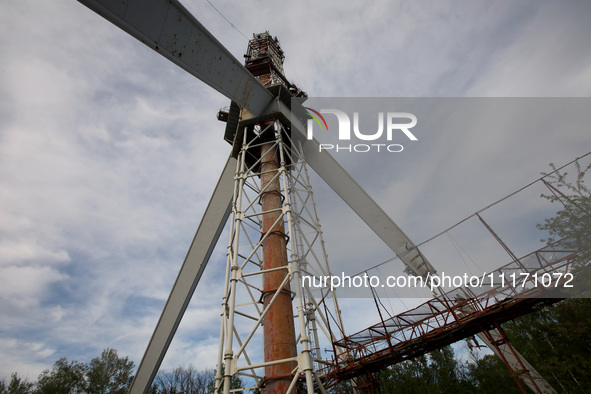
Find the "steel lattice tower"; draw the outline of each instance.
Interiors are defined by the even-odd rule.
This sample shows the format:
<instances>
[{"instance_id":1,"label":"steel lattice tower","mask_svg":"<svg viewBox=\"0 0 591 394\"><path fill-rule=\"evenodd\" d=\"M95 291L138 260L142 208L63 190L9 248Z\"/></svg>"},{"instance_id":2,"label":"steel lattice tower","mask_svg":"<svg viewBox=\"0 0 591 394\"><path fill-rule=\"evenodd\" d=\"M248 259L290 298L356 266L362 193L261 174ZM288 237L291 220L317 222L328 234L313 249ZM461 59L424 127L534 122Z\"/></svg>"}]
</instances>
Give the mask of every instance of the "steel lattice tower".
<instances>
[{"instance_id":1,"label":"steel lattice tower","mask_svg":"<svg viewBox=\"0 0 591 394\"><path fill-rule=\"evenodd\" d=\"M326 289L313 288L301 280L303 276L314 277L330 275L325 250L301 143L291 139L289 121L285 119L246 120L243 112L236 134L232 138L237 160L235 176L221 325L216 382L216 392L228 393L231 388L232 377L238 375L245 376L254 381L257 387L264 387L265 393L308 392L324 392L324 385L317 372L326 358L321 350L321 337L326 338L325 346L343 335L342 322L335 295ZM265 86L275 85L280 90L286 88L282 67L283 56L277 40L265 33L254 36L249 45L246 65Z\"/></svg>"}]
</instances>

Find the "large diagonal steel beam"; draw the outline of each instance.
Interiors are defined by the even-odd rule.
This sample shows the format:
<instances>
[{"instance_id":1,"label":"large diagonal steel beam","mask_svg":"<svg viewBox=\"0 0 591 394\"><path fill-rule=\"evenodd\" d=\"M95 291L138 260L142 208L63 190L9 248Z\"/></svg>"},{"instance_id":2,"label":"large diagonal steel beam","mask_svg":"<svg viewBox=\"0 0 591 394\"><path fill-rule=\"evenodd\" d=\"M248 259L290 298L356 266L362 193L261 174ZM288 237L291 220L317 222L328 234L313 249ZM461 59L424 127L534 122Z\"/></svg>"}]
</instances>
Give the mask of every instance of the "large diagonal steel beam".
<instances>
[{"instance_id":1,"label":"large diagonal steel beam","mask_svg":"<svg viewBox=\"0 0 591 394\"><path fill-rule=\"evenodd\" d=\"M177 0L78 0L83 4L199 79L224 95L255 114L261 114L273 97L247 69Z\"/></svg>"},{"instance_id":2,"label":"large diagonal steel beam","mask_svg":"<svg viewBox=\"0 0 591 394\"><path fill-rule=\"evenodd\" d=\"M149 343L132 384L129 393L134 394L142 394L147 393L159 368L204 270L231 211L231 203L233 195L234 179L236 168L236 159L229 157L209 203L207 207L166 304Z\"/></svg>"}]
</instances>

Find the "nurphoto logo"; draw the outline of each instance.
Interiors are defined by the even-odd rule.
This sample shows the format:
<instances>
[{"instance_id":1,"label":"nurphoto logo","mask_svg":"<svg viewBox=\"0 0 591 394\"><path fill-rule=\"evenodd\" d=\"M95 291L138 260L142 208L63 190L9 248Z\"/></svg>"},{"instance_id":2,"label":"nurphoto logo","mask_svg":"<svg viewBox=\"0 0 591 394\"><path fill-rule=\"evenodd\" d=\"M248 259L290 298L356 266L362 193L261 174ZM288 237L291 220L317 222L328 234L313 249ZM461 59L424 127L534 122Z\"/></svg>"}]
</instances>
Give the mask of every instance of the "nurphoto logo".
<instances>
[{"instance_id":1,"label":"nurphoto logo","mask_svg":"<svg viewBox=\"0 0 591 394\"><path fill-rule=\"evenodd\" d=\"M323 143L319 145L319 151L326 150L332 150L336 152L361 152L361 153L373 151L378 152L390 152L395 153L403 151L404 147L398 143L392 143L394 136L398 136L403 135L413 142L418 140L414 134L409 130L417 125L417 118L414 114L405 112L377 112L377 131L369 130L360 130L360 120L359 112L353 112L353 122L348 114L343 111L336 109L321 109L318 111L308 107L305 107L310 117L307 121L307 140L313 140L315 123L322 131L329 132L328 124L323 114L330 114L336 116L338 123L338 140L347 142L353 139L364 141L375 141L374 143L344 144L340 143L336 144ZM379 143L378 140L384 140L384 129L386 143Z\"/></svg>"}]
</instances>

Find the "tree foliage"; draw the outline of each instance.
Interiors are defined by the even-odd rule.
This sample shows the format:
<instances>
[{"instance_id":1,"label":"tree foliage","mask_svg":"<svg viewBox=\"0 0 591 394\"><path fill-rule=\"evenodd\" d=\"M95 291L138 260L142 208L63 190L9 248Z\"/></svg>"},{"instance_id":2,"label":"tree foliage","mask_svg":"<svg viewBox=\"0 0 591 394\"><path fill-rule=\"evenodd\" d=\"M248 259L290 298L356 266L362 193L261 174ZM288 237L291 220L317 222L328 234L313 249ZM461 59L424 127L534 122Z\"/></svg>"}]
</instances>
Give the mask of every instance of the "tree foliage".
<instances>
[{"instance_id":1,"label":"tree foliage","mask_svg":"<svg viewBox=\"0 0 591 394\"><path fill-rule=\"evenodd\" d=\"M560 203L562 207L555 216L545 220L543 224L539 224L538 228L548 233L549 237L545 240L549 245L559 240L564 247L571 250L576 250L580 252L575 261L574 266L575 279L571 284L572 288L565 291L572 296L579 297L591 297L591 191L585 184L585 178L591 166L591 162L586 166L582 166L579 160L575 160L576 175L570 175L565 171L556 168L554 164L549 165L554 171L545 175L543 180L550 193L541 195L547 200Z\"/></svg>"},{"instance_id":2,"label":"tree foliage","mask_svg":"<svg viewBox=\"0 0 591 394\"><path fill-rule=\"evenodd\" d=\"M171 371L163 371L158 373L152 386L150 394L178 394L182 393L201 394L206 394L213 393L215 388L215 369L197 370L192 366L186 367L179 366ZM231 380L230 389L238 389L243 387L243 382L238 376L234 376Z\"/></svg>"},{"instance_id":3,"label":"tree foliage","mask_svg":"<svg viewBox=\"0 0 591 394\"><path fill-rule=\"evenodd\" d=\"M210 392L208 389L214 378L215 371L211 370L196 370L193 366L183 367L180 366L169 372L161 372L157 375L152 389L154 394L178 394L183 393L206 394Z\"/></svg>"},{"instance_id":4,"label":"tree foliage","mask_svg":"<svg viewBox=\"0 0 591 394\"><path fill-rule=\"evenodd\" d=\"M85 375L88 370L88 365L76 361L68 362L67 358L61 358L55 362L51 370L44 370L40 375L36 384L36 393L41 394L71 394L84 393L86 386Z\"/></svg>"},{"instance_id":5,"label":"tree foliage","mask_svg":"<svg viewBox=\"0 0 591 394\"><path fill-rule=\"evenodd\" d=\"M390 393L473 393L475 386L468 373L467 366L456 359L451 345L440 349L393 366L387 368L379 372L380 391Z\"/></svg>"},{"instance_id":6,"label":"tree foliage","mask_svg":"<svg viewBox=\"0 0 591 394\"><path fill-rule=\"evenodd\" d=\"M33 392L34 387L34 383L22 378L18 376L16 372L11 375L11 379L8 383L4 380L0 380L0 394L29 394Z\"/></svg>"},{"instance_id":7,"label":"tree foliage","mask_svg":"<svg viewBox=\"0 0 591 394\"><path fill-rule=\"evenodd\" d=\"M17 373L13 373L10 380L0 378L0 394L76 394L80 393L89 394L123 394L128 392L133 378L134 363L127 357L120 357L115 349L107 348L102 352L100 356L92 359L88 364L76 361L69 361L65 358L61 358L54 363L52 368L42 371L36 382L31 382L20 377ZM214 392L215 373L214 369L198 370L192 366L187 367L178 367L169 372L163 371L158 374L148 393L152 394L205 394ZM243 387L243 383L239 377L234 377L231 382L231 389L237 389Z\"/></svg>"},{"instance_id":8,"label":"tree foliage","mask_svg":"<svg viewBox=\"0 0 591 394\"><path fill-rule=\"evenodd\" d=\"M126 393L128 388L131 383L134 364L128 357L122 358L119 357L116 350L110 348L104 350L100 356L91 360L86 374L87 384L87 392L91 394L104 394L109 393L118 394L122 394Z\"/></svg>"},{"instance_id":9,"label":"tree foliage","mask_svg":"<svg viewBox=\"0 0 591 394\"><path fill-rule=\"evenodd\" d=\"M585 176L591 167L591 163L583 167L578 160L574 162L577 173L572 177L566 172L556 168L554 164L549 164L553 171L545 175L543 180L548 189L550 194L542 194L542 197L552 202L559 202L563 206L553 217L546 219L543 224L539 224L538 228L549 233L549 238L545 240L550 244L564 238L562 244L570 249L581 251L578 261L580 265L585 265L590 261L591 255L591 191L585 184Z\"/></svg>"},{"instance_id":10,"label":"tree foliage","mask_svg":"<svg viewBox=\"0 0 591 394\"><path fill-rule=\"evenodd\" d=\"M495 394L499 393L510 394L521 394L522 392L509 372L507 367L500 358L494 355L486 355L481 358L474 357L473 361L467 365L468 376L476 392L483 394Z\"/></svg>"},{"instance_id":11,"label":"tree foliage","mask_svg":"<svg viewBox=\"0 0 591 394\"><path fill-rule=\"evenodd\" d=\"M556 390L571 393L586 393L591 384L591 318L591 300L573 298L564 300L552 306L546 307L536 312L521 317L511 322L506 323L504 327L513 345Z\"/></svg>"},{"instance_id":12,"label":"tree foliage","mask_svg":"<svg viewBox=\"0 0 591 394\"><path fill-rule=\"evenodd\" d=\"M36 382L30 382L19 377L17 373L13 373L10 381L0 380L0 394L76 394L81 393L96 394L103 393L122 394L127 392L133 376L133 370L134 364L125 357L119 357L115 349L105 349L99 357L95 358L88 364L76 361L69 361L65 358L61 358L54 363L52 368L42 371Z\"/></svg>"}]
</instances>

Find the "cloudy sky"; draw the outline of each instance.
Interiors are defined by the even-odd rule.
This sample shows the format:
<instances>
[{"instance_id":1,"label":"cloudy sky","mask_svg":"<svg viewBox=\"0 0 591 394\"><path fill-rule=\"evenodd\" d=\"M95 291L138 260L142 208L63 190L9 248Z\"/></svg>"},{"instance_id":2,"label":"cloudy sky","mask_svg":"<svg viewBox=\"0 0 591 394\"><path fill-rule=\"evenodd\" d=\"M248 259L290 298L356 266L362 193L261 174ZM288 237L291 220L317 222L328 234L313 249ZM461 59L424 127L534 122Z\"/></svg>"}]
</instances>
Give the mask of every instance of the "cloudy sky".
<instances>
[{"instance_id":1,"label":"cloudy sky","mask_svg":"<svg viewBox=\"0 0 591 394\"><path fill-rule=\"evenodd\" d=\"M33 379L60 357L87 362L109 346L139 362L230 149L222 138L224 126L214 116L228 100L73 0L0 2L0 378L16 371ZM240 60L247 47L247 36L267 30L278 37L286 54L285 75L312 96L334 97L587 97L591 94L590 3L577 1L456 1L294 2L279 5L257 1L211 2L236 26L236 30L205 0L187 0L182 3ZM337 158L416 242L424 240L539 176L551 161L561 165L591 150L591 133L567 126L560 130L539 128L517 133L482 133L476 128L462 135L419 135L424 148L366 159L340 153ZM191 363L199 368L212 367L217 347L224 247L216 251L164 362L164 368ZM355 218L320 181L315 187L330 258L356 258L362 268L390 258L392 254ZM539 203L527 199L505 216ZM349 302L351 317L360 312ZM437 256L427 255L436 267Z\"/></svg>"}]
</instances>

